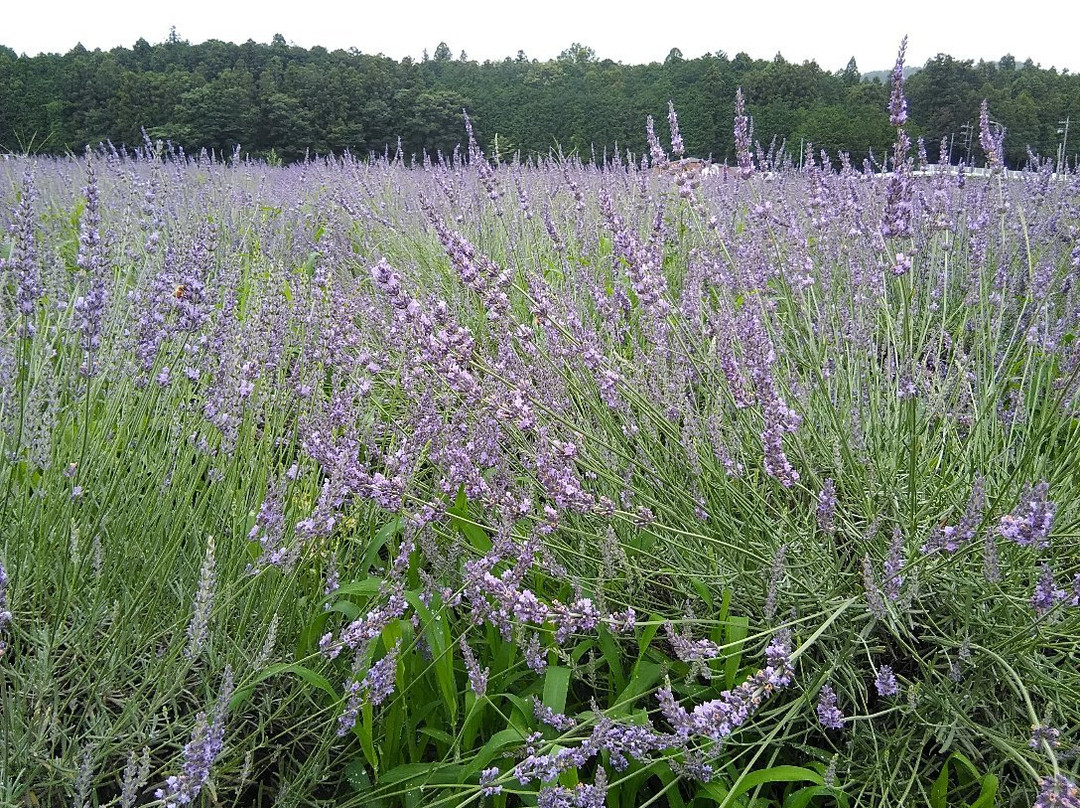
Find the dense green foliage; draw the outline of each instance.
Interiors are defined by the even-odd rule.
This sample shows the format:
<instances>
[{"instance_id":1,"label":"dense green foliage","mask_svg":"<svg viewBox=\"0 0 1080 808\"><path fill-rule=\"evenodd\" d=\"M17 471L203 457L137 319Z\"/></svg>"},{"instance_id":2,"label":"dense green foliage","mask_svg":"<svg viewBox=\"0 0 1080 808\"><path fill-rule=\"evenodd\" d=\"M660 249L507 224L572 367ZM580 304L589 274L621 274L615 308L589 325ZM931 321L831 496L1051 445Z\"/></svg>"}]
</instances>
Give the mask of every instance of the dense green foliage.
<instances>
[{"instance_id":1,"label":"dense green foliage","mask_svg":"<svg viewBox=\"0 0 1080 808\"><path fill-rule=\"evenodd\" d=\"M316 47L307 49L288 45L280 35L270 44L210 41L194 46L174 36L157 46L140 39L133 47L91 52L80 46L63 55L20 56L0 46L0 151L79 154L89 144L142 145L141 127L192 152L205 148L229 154L238 146L252 154L291 162L310 152L394 153L399 136L405 157L450 153L461 140L461 109L467 107L488 154L547 154L553 150L601 158L618 144L640 155L645 149L643 121L648 113L662 118L670 98L680 113L689 154L730 162L734 155L731 123L736 86L744 87L757 136L767 148L774 135L798 156L800 142L811 142L831 156L847 150L857 166L868 156L883 157L893 140L885 110L888 85L862 79L854 60L834 74L812 62L796 65L778 56L772 62L720 52L690 59L674 48L662 64L626 65L599 59L592 49L575 43L553 61L529 60L524 53L495 63L454 59L445 42L421 62ZM1008 128L1005 157L1011 167L1026 163L1027 147L1045 156L1057 153L1059 121L1080 119L1080 77L1006 57L976 64L940 54L910 79L908 90L914 133L925 138L930 159L937 162L940 139L952 140L952 163L979 153L972 133L981 100L987 97L993 117Z\"/></svg>"}]
</instances>

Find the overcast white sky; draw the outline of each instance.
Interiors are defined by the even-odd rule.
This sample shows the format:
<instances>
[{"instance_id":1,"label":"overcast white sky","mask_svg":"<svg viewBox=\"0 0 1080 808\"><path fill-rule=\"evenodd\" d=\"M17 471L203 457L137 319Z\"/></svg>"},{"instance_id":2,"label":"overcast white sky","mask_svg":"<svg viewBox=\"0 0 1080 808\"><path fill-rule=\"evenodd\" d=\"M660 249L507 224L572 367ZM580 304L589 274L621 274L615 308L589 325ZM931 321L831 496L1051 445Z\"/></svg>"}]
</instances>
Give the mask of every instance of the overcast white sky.
<instances>
[{"instance_id":1,"label":"overcast white sky","mask_svg":"<svg viewBox=\"0 0 1080 808\"><path fill-rule=\"evenodd\" d=\"M688 58L722 50L732 57L741 50L756 58L771 59L778 51L791 62L815 59L824 70L840 70L853 55L862 72L891 68L900 38L909 33L908 66L919 66L939 52L958 58L996 60L1005 54L1080 73L1080 48L1077 44L1079 11L1065 12L1074 0L1026 0L1007 17L992 13L990 5L959 0L931 5L835 0L725 3L687 0L670 4L581 0L541 0L537 3L470 0L464 2L333 0L303 3L263 1L257 5L227 0L117 1L108 3L56 0L41 5L23 0L0 3L0 43L20 53L65 52L79 42L89 49L133 45L141 36L153 44L165 40L171 25L182 38L194 43L210 40L269 42L275 32L301 47L356 48L363 52L419 59L425 47L432 54L440 41L446 41L456 58L463 49L472 60L501 59L523 50L529 58L549 59L576 41L594 49L598 56L627 64L661 61L674 46Z\"/></svg>"}]
</instances>

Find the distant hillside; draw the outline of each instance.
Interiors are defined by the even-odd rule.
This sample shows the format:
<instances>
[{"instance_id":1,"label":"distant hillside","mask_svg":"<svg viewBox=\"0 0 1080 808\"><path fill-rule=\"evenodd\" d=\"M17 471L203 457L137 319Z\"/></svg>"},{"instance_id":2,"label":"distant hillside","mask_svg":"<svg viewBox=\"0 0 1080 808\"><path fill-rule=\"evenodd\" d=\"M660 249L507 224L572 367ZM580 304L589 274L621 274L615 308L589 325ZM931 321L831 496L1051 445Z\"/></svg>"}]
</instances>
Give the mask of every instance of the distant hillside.
<instances>
[{"instance_id":1,"label":"distant hillside","mask_svg":"<svg viewBox=\"0 0 1080 808\"><path fill-rule=\"evenodd\" d=\"M891 74L891 69L879 70L861 74L862 80L871 82L877 80L885 83L889 81ZM920 72L922 67L904 67L903 74L905 79Z\"/></svg>"}]
</instances>

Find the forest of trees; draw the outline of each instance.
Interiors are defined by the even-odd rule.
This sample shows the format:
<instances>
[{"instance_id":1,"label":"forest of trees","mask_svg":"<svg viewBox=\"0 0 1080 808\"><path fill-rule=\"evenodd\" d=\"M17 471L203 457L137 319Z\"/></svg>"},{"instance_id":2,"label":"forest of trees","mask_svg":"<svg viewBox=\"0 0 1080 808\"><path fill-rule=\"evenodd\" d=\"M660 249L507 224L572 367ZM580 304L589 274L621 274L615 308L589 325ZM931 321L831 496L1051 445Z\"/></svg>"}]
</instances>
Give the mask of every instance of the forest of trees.
<instances>
[{"instance_id":1,"label":"forest of trees","mask_svg":"<svg viewBox=\"0 0 1080 808\"><path fill-rule=\"evenodd\" d=\"M231 155L238 143L245 154L293 162L315 152L394 153L399 137L406 159L451 152L464 136L462 110L467 108L482 146L489 155L576 153L585 161L628 148L637 155L646 150L644 118L652 113L661 132L669 98L675 103L688 154L731 162L734 156L732 121L736 87L743 87L758 140L767 146L775 135L797 157L802 141L833 155L846 150L856 164L885 156L893 138L886 111L889 89L880 79L864 80L853 59L842 72L828 72L812 62L763 61L721 52L688 59L674 48L662 64L626 65L599 59L591 49L576 43L550 62L531 59L521 52L502 61L478 63L442 44L418 62L356 52L290 46L280 34L269 44L210 41L194 46L173 33L155 46L141 39L131 48L89 51L79 45L67 53L24 57L0 45L0 152L76 153L102 142L131 146L143 143L142 131L194 153L203 148ZM942 137L951 143L951 159L981 162L977 134L979 103L988 98L992 118L1006 127L1005 154L1009 166L1026 164L1028 147L1045 157L1057 157L1065 120L1080 121L1080 76L1002 57L999 61L974 63L939 54L906 81L913 135L924 137L930 161L937 162ZM1080 130L1069 140L1069 160L1075 161Z\"/></svg>"}]
</instances>

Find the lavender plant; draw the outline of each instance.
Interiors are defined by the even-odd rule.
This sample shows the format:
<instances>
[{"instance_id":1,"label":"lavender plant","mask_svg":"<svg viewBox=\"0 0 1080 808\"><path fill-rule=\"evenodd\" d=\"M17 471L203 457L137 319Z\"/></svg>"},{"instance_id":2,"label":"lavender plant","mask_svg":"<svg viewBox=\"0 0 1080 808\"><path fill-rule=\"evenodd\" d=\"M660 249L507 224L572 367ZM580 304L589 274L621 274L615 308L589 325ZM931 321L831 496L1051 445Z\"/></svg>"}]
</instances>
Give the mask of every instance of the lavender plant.
<instances>
[{"instance_id":1,"label":"lavender plant","mask_svg":"<svg viewBox=\"0 0 1080 808\"><path fill-rule=\"evenodd\" d=\"M811 804L897 805L948 799L1053 806L1075 798L1080 694L1080 555L1077 550L1077 267L1080 179L1047 183L1044 168L974 177L913 169L900 48L888 111L898 137L887 177L810 150L800 172L783 152L752 149L746 98L735 99L739 172L690 176L651 171L669 159L649 123L652 152L602 164L486 158L480 128L469 123L467 148L408 169L397 156L325 157L286 167L181 154L164 143L61 160L22 158L0 163L0 671L5 737L0 765L4 801L188 804L282 802L363 805ZM673 105L668 107L673 157L685 148ZM987 123L989 156L1004 134Z\"/></svg>"}]
</instances>

